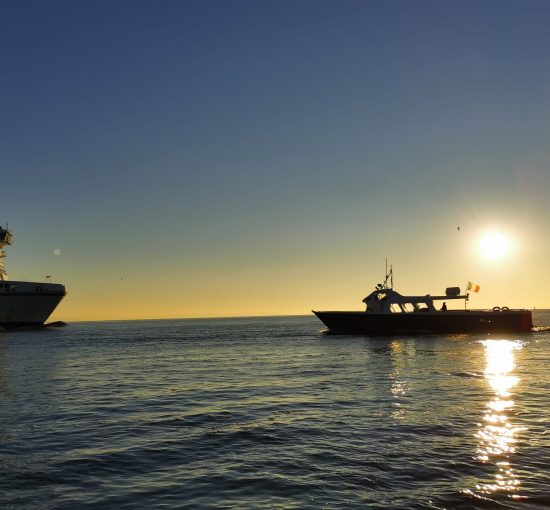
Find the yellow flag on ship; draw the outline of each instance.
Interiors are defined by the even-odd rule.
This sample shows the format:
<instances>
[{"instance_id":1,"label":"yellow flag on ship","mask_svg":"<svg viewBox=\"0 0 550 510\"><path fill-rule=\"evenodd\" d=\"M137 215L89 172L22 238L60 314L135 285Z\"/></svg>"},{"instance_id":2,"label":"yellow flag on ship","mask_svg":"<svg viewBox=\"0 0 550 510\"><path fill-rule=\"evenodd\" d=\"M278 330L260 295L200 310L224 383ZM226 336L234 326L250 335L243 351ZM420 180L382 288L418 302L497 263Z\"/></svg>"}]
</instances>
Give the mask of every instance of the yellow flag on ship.
<instances>
[{"instance_id":1,"label":"yellow flag on ship","mask_svg":"<svg viewBox=\"0 0 550 510\"><path fill-rule=\"evenodd\" d=\"M476 293L478 293L480 289L480 286L471 282L472 281L468 281L467 289L468 291L472 291Z\"/></svg>"}]
</instances>

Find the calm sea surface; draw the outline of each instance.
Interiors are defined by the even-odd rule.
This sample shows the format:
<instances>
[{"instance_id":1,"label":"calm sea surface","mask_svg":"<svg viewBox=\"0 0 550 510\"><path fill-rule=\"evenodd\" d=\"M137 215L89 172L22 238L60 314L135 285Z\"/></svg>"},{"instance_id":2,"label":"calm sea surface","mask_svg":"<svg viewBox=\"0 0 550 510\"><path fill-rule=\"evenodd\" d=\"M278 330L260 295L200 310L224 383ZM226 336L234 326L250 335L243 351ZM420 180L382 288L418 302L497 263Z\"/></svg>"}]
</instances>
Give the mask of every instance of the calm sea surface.
<instances>
[{"instance_id":1,"label":"calm sea surface","mask_svg":"<svg viewBox=\"0 0 550 510\"><path fill-rule=\"evenodd\" d=\"M380 338L335 336L322 333L323 325L314 317L75 323L66 328L38 331L0 332L0 509L243 509L260 508L289 509L421 509L541 509L550 507L550 331L493 337L478 335ZM550 311L533 314L537 326L550 326Z\"/></svg>"}]
</instances>

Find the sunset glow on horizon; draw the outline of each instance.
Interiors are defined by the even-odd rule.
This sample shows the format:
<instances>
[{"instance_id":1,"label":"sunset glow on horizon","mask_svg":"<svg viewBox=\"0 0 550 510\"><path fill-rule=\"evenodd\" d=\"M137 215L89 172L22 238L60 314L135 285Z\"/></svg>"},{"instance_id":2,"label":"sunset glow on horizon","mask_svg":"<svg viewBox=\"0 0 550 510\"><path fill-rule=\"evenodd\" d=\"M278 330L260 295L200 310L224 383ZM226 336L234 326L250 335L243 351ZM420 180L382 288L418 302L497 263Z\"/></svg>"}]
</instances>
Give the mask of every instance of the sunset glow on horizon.
<instances>
[{"instance_id":1,"label":"sunset glow on horizon","mask_svg":"<svg viewBox=\"0 0 550 510\"><path fill-rule=\"evenodd\" d=\"M2 181L3 196L0 223L11 225L15 243L6 250L6 268L11 278L64 283L68 293L52 317L56 321L219 316L307 314L313 309L363 310L362 300L383 277L386 258L394 267L396 290L405 294L439 294L449 287L474 282L482 289L468 303L472 308L502 306L550 308L549 226L550 150L544 134L548 132L550 69L543 65L550 42L550 4L538 3L532 10L515 3L307 2L133 2L124 0L83 5L68 1L52 4L10 2L4 7L0 35L7 51L3 70Z\"/></svg>"}]
</instances>

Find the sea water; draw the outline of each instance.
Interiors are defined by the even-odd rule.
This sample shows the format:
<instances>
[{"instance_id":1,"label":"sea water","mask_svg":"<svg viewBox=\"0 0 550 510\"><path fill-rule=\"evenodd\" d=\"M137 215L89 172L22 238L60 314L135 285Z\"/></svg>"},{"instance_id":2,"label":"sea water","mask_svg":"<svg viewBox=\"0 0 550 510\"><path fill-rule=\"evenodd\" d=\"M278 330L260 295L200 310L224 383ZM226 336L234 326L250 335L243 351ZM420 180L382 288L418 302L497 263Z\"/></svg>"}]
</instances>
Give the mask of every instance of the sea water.
<instances>
[{"instance_id":1,"label":"sea water","mask_svg":"<svg viewBox=\"0 0 550 510\"><path fill-rule=\"evenodd\" d=\"M65 328L0 333L0 508L5 509L360 509L441 509L550 508L550 331L543 329L532 334L377 337L327 335L316 317L295 317L74 323ZM550 312L534 312L535 324L550 327Z\"/></svg>"}]
</instances>

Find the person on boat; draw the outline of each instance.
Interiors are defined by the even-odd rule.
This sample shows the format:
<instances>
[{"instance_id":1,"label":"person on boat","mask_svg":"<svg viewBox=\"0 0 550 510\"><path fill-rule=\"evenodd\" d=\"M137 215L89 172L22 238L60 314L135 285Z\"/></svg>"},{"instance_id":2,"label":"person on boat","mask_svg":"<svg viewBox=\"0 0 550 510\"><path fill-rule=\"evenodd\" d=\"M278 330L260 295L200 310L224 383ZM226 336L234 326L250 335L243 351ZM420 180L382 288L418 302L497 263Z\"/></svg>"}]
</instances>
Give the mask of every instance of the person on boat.
<instances>
[{"instance_id":1,"label":"person on boat","mask_svg":"<svg viewBox=\"0 0 550 510\"><path fill-rule=\"evenodd\" d=\"M441 311L446 311L447 309L447 307L446 302L443 302L443 304L441 308Z\"/></svg>"}]
</instances>

